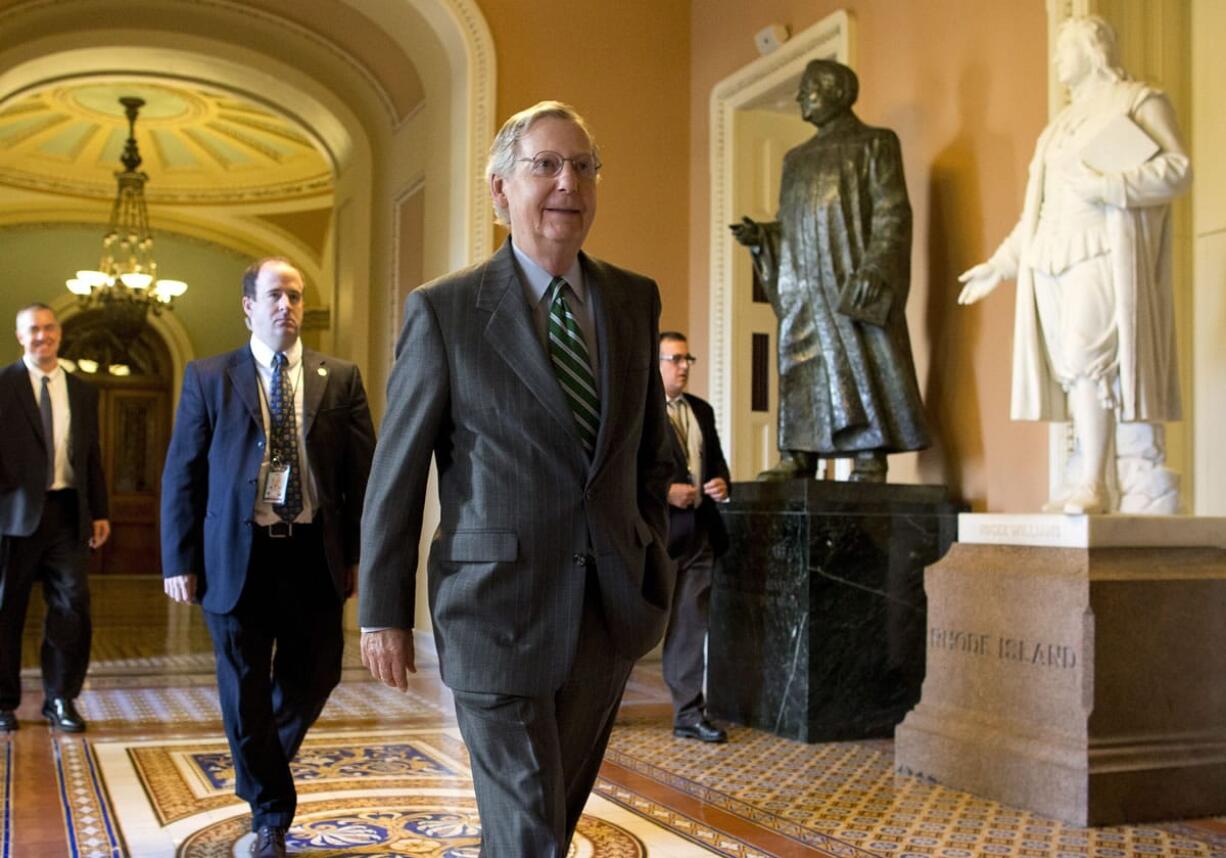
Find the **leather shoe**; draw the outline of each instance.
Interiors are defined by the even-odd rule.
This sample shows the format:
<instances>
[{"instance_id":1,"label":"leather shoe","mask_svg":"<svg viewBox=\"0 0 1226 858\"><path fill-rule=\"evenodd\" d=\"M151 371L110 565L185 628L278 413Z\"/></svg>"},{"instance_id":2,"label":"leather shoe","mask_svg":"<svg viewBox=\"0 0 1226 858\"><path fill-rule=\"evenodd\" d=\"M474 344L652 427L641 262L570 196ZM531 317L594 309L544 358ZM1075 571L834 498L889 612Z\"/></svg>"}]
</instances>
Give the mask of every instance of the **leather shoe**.
<instances>
[{"instance_id":1,"label":"leather shoe","mask_svg":"<svg viewBox=\"0 0 1226 858\"><path fill-rule=\"evenodd\" d=\"M18 729L19 725L18 719L13 711L9 710L0 710L0 732L10 732Z\"/></svg>"},{"instance_id":2,"label":"leather shoe","mask_svg":"<svg viewBox=\"0 0 1226 858\"><path fill-rule=\"evenodd\" d=\"M704 719L692 724L675 725L673 731L675 737L697 739L704 742L717 743L727 742L727 733Z\"/></svg>"},{"instance_id":3,"label":"leather shoe","mask_svg":"<svg viewBox=\"0 0 1226 858\"><path fill-rule=\"evenodd\" d=\"M286 843L287 828L272 826L262 826L258 829L256 839L251 848L251 854L257 858L286 858L287 854Z\"/></svg>"},{"instance_id":4,"label":"leather shoe","mask_svg":"<svg viewBox=\"0 0 1226 858\"><path fill-rule=\"evenodd\" d=\"M65 698L54 698L46 701L43 706L42 712L52 727L64 732L77 733L85 731L86 724L83 718L76 709L73 701Z\"/></svg>"}]
</instances>

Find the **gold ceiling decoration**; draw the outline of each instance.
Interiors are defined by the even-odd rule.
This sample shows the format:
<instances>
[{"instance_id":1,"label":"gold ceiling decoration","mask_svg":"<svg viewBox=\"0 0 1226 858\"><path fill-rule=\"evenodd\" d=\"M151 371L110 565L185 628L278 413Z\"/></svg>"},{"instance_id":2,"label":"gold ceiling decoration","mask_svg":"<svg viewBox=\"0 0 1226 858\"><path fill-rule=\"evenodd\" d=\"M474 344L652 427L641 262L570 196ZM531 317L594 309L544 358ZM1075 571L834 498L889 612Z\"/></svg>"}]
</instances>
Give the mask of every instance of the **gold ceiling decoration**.
<instances>
[{"instance_id":1,"label":"gold ceiling decoration","mask_svg":"<svg viewBox=\"0 0 1226 858\"><path fill-rule=\"evenodd\" d=\"M115 165L122 155L128 129L120 97L129 95L145 101L136 138L148 172L155 178L147 193L150 203L183 204L233 204L300 199L332 193L332 169L309 137L295 123L253 101L232 94L195 87L147 81L97 80L69 83L26 96L0 107L0 185L99 199L113 198Z\"/></svg>"}]
</instances>

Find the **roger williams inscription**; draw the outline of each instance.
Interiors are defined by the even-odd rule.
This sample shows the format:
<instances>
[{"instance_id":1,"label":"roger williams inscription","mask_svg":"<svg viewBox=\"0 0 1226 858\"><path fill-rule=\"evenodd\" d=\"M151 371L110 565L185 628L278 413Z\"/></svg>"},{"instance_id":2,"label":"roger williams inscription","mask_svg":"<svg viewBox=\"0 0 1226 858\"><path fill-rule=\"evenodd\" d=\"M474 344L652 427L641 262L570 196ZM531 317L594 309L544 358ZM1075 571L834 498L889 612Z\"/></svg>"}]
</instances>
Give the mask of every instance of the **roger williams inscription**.
<instances>
[{"instance_id":1,"label":"roger williams inscription","mask_svg":"<svg viewBox=\"0 0 1226 858\"><path fill-rule=\"evenodd\" d=\"M1076 648L1067 645L1030 640L958 629L931 627L928 634L928 649L961 653L966 655L989 657L1004 661L1017 662L1061 669L1071 669L1077 666Z\"/></svg>"}]
</instances>

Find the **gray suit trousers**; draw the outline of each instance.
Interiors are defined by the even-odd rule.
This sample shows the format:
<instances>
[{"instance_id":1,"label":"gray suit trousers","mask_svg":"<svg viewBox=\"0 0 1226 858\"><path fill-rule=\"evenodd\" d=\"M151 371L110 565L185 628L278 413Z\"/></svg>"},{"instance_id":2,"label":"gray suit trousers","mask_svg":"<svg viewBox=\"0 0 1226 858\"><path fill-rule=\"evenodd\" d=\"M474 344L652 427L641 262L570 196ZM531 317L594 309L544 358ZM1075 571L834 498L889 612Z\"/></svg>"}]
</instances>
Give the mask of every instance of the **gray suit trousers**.
<instances>
[{"instance_id":1,"label":"gray suit trousers","mask_svg":"<svg viewBox=\"0 0 1226 858\"><path fill-rule=\"evenodd\" d=\"M710 592L715 556L705 536L693 552L678 560L678 577L662 654L663 677L670 689L673 702L675 726L692 726L705 718L704 680L706 671L705 646L708 630Z\"/></svg>"},{"instance_id":2,"label":"gray suit trousers","mask_svg":"<svg viewBox=\"0 0 1226 858\"><path fill-rule=\"evenodd\" d=\"M482 858L564 858L597 775L633 663L619 654L612 643L599 607L598 585L589 574L576 656L564 684L552 695L530 697L454 690L458 724L470 754L476 796L482 827Z\"/></svg>"}]
</instances>

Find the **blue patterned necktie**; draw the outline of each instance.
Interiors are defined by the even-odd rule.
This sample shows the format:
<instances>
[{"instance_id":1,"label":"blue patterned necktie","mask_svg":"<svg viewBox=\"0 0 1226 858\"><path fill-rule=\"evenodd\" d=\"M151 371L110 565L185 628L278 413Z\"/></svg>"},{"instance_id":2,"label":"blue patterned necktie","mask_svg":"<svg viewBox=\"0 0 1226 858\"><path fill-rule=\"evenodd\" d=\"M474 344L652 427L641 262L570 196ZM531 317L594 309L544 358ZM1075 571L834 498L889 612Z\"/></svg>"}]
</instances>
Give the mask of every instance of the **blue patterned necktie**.
<instances>
[{"instance_id":1,"label":"blue patterned necktie","mask_svg":"<svg viewBox=\"0 0 1226 858\"><path fill-rule=\"evenodd\" d=\"M43 431L45 436L47 453L47 465L46 488L50 489L54 483L55 467L55 452L56 452L52 403L49 388L49 376L42 376L39 404Z\"/></svg>"},{"instance_id":2,"label":"blue patterned necktie","mask_svg":"<svg viewBox=\"0 0 1226 858\"><path fill-rule=\"evenodd\" d=\"M274 354L271 388L269 398L269 406L271 430L270 463L275 466L289 465L290 469L284 504L274 504L273 509L284 522L292 522L303 509L302 487L298 450L294 394L290 381L286 355L282 351Z\"/></svg>"},{"instance_id":3,"label":"blue patterned necktie","mask_svg":"<svg viewBox=\"0 0 1226 858\"><path fill-rule=\"evenodd\" d=\"M590 355L581 330L565 296L566 280L556 276L550 283L547 295L549 302L548 340L550 358L560 385L573 413L583 446L590 459L594 451L600 419L600 403L591 366Z\"/></svg>"}]
</instances>

